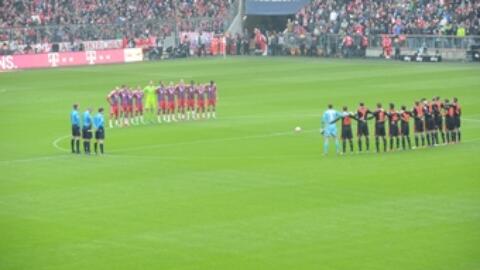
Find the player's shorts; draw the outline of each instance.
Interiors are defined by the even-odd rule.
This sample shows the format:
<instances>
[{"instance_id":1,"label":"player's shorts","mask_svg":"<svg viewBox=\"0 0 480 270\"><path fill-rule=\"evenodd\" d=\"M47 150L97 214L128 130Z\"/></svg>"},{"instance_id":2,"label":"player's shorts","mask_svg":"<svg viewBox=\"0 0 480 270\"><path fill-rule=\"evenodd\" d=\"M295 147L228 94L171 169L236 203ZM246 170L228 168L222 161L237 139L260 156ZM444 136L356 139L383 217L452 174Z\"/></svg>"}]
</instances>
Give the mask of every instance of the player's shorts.
<instances>
[{"instance_id":1,"label":"player's shorts","mask_svg":"<svg viewBox=\"0 0 480 270\"><path fill-rule=\"evenodd\" d=\"M460 128L461 127L461 123L460 118L459 116L456 116L452 119L454 119L455 125L456 128Z\"/></svg>"},{"instance_id":2,"label":"player's shorts","mask_svg":"<svg viewBox=\"0 0 480 270\"><path fill-rule=\"evenodd\" d=\"M342 126L341 134L341 138L344 140L348 139L351 140L353 138L352 129L351 125L344 125L346 126Z\"/></svg>"},{"instance_id":3,"label":"player's shorts","mask_svg":"<svg viewBox=\"0 0 480 270\"><path fill-rule=\"evenodd\" d=\"M197 100L197 107L202 108L206 107L205 106L205 101L201 99Z\"/></svg>"},{"instance_id":4,"label":"player's shorts","mask_svg":"<svg viewBox=\"0 0 480 270\"><path fill-rule=\"evenodd\" d=\"M357 127L357 135L360 136L369 136L369 131L368 126L366 122L363 122L359 121Z\"/></svg>"},{"instance_id":5,"label":"player's shorts","mask_svg":"<svg viewBox=\"0 0 480 270\"><path fill-rule=\"evenodd\" d=\"M409 136L410 134L409 129L410 127L408 122L401 122L401 135L404 136Z\"/></svg>"},{"instance_id":6,"label":"player's shorts","mask_svg":"<svg viewBox=\"0 0 480 270\"><path fill-rule=\"evenodd\" d=\"M337 129L335 125L331 126L328 126L328 127L324 129L324 134L323 132L324 137L336 137L337 135Z\"/></svg>"},{"instance_id":7,"label":"player's shorts","mask_svg":"<svg viewBox=\"0 0 480 270\"><path fill-rule=\"evenodd\" d=\"M81 133L80 135L80 127L77 125L72 125L72 136L75 137L80 137Z\"/></svg>"},{"instance_id":8,"label":"player's shorts","mask_svg":"<svg viewBox=\"0 0 480 270\"><path fill-rule=\"evenodd\" d=\"M133 112L133 105L128 105L127 108L127 112L129 112L129 113Z\"/></svg>"},{"instance_id":9,"label":"player's shorts","mask_svg":"<svg viewBox=\"0 0 480 270\"><path fill-rule=\"evenodd\" d=\"M433 118L429 118L431 119L426 119L425 124L425 126L427 131L431 131L435 130L435 122Z\"/></svg>"},{"instance_id":10,"label":"player's shorts","mask_svg":"<svg viewBox=\"0 0 480 270\"><path fill-rule=\"evenodd\" d=\"M209 105L207 106L216 106L216 100L214 99L209 99L207 104Z\"/></svg>"},{"instance_id":11,"label":"player's shorts","mask_svg":"<svg viewBox=\"0 0 480 270\"><path fill-rule=\"evenodd\" d=\"M447 116L445 120L446 120L446 128L448 131L452 131L455 130L456 126L456 122L454 118L453 117L449 117Z\"/></svg>"},{"instance_id":12,"label":"player's shorts","mask_svg":"<svg viewBox=\"0 0 480 270\"><path fill-rule=\"evenodd\" d=\"M181 108L185 107L186 102L185 99L180 99L178 100L177 101L177 106Z\"/></svg>"},{"instance_id":13,"label":"player's shorts","mask_svg":"<svg viewBox=\"0 0 480 270\"><path fill-rule=\"evenodd\" d=\"M118 117L119 112L119 108L118 105L112 105L110 109L110 114L116 117Z\"/></svg>"},{"instance_id":14,"label":"player's shorts","mask_svg":"<svg viewBox=\"0 0 480 270\"><path fill-rule=\"evenodd\" d=\"M435 127L436 129L440 129L440 131L443 127L443 118L440 114L439 116L435 116L434 119L435 123Z\"/></svg>"},{"instance_id":15,"label":"player's shorts","mask_svg":"<svg viewBox=\"0 0 480 270\"><path fill-rule=\"evenodd\" d=\"M381 123L376 123L375 128L375 136L385 136L386 134L385 127L385 123L383 122Z\"/></svg>"},{"instance_id":16,"label":"player's shorts","mask_svg":"<svg viewBox=\"0 0 480 270\"><path fill-rule=\"evenodd\" d=\"M156 104L155 103L155 97L151 97L147 96L147 98L145 100L145 109L154 109Z\"/></svg>"},{"instance_id":17,"label":"player's shorts","mask_svg":"<svg viewBox=\"0 0 480 270\"><path fill-rule=\"evenodd\" d=\"M168 109L170 110L174 110L175 108L175 102L173 101L169 101L168 104Z\"/></svg>"},{"instance_id":18,"label":"player's shorts","mask_svg":"<svg viewBox=\"0 0 480 270\"><path fill-rule=\"evenodd\" d=\"M142 104L138 104L137 106L136 104L135 111L137 113L143 113L143 105Z\"/></svg>"},{"instance_id":19,"label":"player's shorts","mask_svg":"<svg viewBox=\"0 0 480 270\"><path fill-rule=\"evenodd\" d=\"M97 129L95 132L95 139L99 140L103 140L105 138L105 134L103 126L102 128Z\"/></svg>"},{"instance_id":20,"label":"player's shorts","mask_svg":"<svg viewBox=\"0 0 480 270\"><path fill-rule=\"evenodd\" d=\"M162 100L163 101L159 101L158 104L159 108L162 110L166 110L167 106L167 105L166 101Z\"/></svg>"},{"instance_id":21,"label":"player's shorts","mask_svg":"<svg viewBox=\"0 0 480 270\"><path fill-rule=\"evenodd\" d=\"M187 102L187 107L192 108L194 108L195 104L195 100L193 99L188 99Z\"/></svg>"},{"instance_id":22,"label":"player's shorts","mask_svg":"<svg viewBox=\"0 0 480 270\"><path fill-rule=\"evenodd\" d=\"M398 124L390 124L389 129L389 136L394 137L400 136L399 135L399 129Z\"/></svg>"},{"instance_id":23,"label":"player's shorts","mask_svg":"<svg viewBox=\"0 0 480 270\"><path fill-rule=\"evenodd\" d=\"M92 134L91 127L83 127L82 130L82 138L85 139L90 139L92 138Z\"/></svg>"},{"instance_id":24,"label":"player's shorts","mask_svg":"<svg viewBox=\"0 0 480 270\"><path fill-rule=\"evenodd\" d=\"M416 119L414 121L414 132L418 133L420 132L424 132L424 122L422 120Z\"/></svg>"},{"instance_id":25,"label":"player's shorts","mask_svg":"<svg viewBox=\"0 0 480 270\"><path fill-rule=\"evenodd\" d=\"M121 107L122 111L123 112L128 112L128 105L126 104L122 104L122 109Z\"/></svg>"}]
</instances>

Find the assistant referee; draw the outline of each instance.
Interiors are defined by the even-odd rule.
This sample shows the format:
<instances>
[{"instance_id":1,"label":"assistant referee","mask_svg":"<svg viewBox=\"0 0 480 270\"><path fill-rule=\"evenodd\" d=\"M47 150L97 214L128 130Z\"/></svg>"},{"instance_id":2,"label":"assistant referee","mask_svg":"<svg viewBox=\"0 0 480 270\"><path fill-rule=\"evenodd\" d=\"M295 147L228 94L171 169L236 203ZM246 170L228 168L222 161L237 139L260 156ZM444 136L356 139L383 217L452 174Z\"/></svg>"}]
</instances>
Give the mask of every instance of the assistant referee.
<instances>
[{"instance_id":1,"label":"assistant referee","mask_svg":"<svg viewBox=\"0 0 480 270\"><path fill-rule=\"evenodd\" d=\"M101 155L102 154L104 154L104 140L105 136L104 121L104 117L103 113L104 109L99 107L98 112L93 119L93 123L95 130L95 138L94 149L96 154L98 154L98 147L99 145Z\"/></svg>"},{"instance_id":2,"label":"assistant referee","mask_svg":"<svg viewBox=\"0 0 480 270\"><path fill-rule=\"evenodd\" d=\"M80 118L78 110L78 104L74 104L72 112L70 114L71 123L72 127L71 129L72 134L71 143L71 149L72 153L76 153L79 154L80 152L80 123Z\"/></svg>"}]
</instances>

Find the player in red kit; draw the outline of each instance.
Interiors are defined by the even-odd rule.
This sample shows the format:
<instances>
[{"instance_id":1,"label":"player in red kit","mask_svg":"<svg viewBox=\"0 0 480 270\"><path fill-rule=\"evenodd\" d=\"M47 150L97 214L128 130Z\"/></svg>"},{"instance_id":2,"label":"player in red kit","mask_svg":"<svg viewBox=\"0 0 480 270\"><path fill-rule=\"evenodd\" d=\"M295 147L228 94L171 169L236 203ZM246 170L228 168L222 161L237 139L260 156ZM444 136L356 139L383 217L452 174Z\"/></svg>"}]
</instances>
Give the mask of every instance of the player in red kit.
<instances>
[{"instance_id":1,"label":"player in red kit","mask_svg":"<svg viewBox=\"0 0 480 270\"><path fill-rule=\"evenodd\" d=\"M133 89L127 88L127 124L133 124L133 116L134 98Z\"/></svg>"},{"instance_id":2,"label":"player in red kit","mask_svg":"<svg viewBox=\"0 0 480 270\"><path fill-rule=\"evenodd\" d=\"M385 152L387 151L387 142L385 136L386 136L385 127L386 113L381 104L382 103L377 103L377 108L372 114L374 119L375 117L375 134L376 152L378 153L380 152L379 145L379 141L382 137L384 153Z\"/></svg>"},{"instance_id":3,"label":"player in red kit","mask_svg":"<svg viewBox=\"0 0 480 270\"><path fill-rule=\"evenodd\" d=\"M369 150L369 130L367 122L368 118L367 119L368 115L369 114L373 113L365 106L363 102L361 102L357 111L357 113L356 117L358 120L357 126L358 146L358 151L362 153L362 136L365 138L366 148L367 153Z\"/></svg>"},{"instance_id":4,"label":"player in red kit","mask_svg":"<svg viewBox=\"0 0 480 270\"><path fill-rule=\"evenodd\" d=\"M167 120L167 108L166 93L166 89L163 82L161 80L159 84L159 85L155 92L157 97L157 119L158 123L160 123Z\"/></svg>"},{"instance_id":5,"label":"player in red kit","mask_svg":"<svg viewBox=\"0 0 480 270\"><path fill-rule=\"evenodd\" d=\"M120 94L121 102L121 121L120 125L122 126L124 125L128 125L128 90L126 86L124 85L122 85Z\"/></svg>"},{"instance_id":6,"label":"player in red kit","mask_svg":"<svg viewBox=\"0 0 480 270\"><path fill-rule=\"evenodd\" d=\"M455 116L454 114L455 128L456 142L460 142L461 140L461 134L460 130L461 124L461 118L462 110L457 98L455 96L453 99L453 105L455 108Z\"/></svg>"},{"instance_id":7,"label":"player in red kit","mask_svg":"<svg viewBox=\"0 0 480 270\"><path fill-rule=\"evenodd\" d=\"M177 120L175 116L175 87L173 83L174 82L170 82L169 85L166 90L167 108L167 122L173 121L176 122Z\"/></svg>"},{"instance_id":8,"label":"player in red kit","mask_svg":"<svg viewBox=\"0 0 480 270\"><path fill-rule=\"evenodd\" d=\"M110 107L110 115L109 124L110 128L113 128L113 118L115 121L115 126L119 126L119 108L120 104L119 89L118 85L115 89L110 92L107 96L107 102L109 103Z\"/></svg>"},{"instance_id":9,"label":"player in red kit","mask_svg":"<svg viewBox=\"0 0 480 270\"><path fill-rule=\"evenodd\" d=\"M438 96L434 98L433 103L434 118L435 126L435 134L437 143L441 143L440 142L438 137L440 133L442 139L442 143L445 144L446 143L446 139L444 130L443 117L444 106L439 96Z\"/></svg>"},{"instance_id":10,"label":"player in red kit","mask_svg":"<svg viewBox=\"0 0 480 270\"><path fill-rule=\"evenodd\" d=\"M357 119L352 112L348 112L348 107L344 106L340 117L338 117L335 121L331 122L333 123L341 119L341 129L342 149L342 153L345 154L346 152L347 141L349 142L350 150L352 154L354 150L353 143L352 120L352 119L358 121L358 117Z\"/></svg>"},{"instance_id":11,"label":"player in red kit","mask_svg":"<svg viewBox=\"0 0 480 270\"><path fill-rule=\"evenodd\" d=\"M411 149L411 146L409 121L412 114L411 112L407 110L405 105L402 105L401 110L399 113L400 117L400 130L402 141L402 149L405 150L406 146L405 142L407 141L408 145L408 148Z\"/></svg>"},{"instance_id":12,"label":"player in red kit","mask_svg":"<svg viewBox=\"0 0 480 270\"><path fill-rule=\"evenodd\" d=\"M181 120L185 120L186 118L185 112L186 102L186 88L183 79L181 79L179 83L175 88L176 99L177 103L177 115L180 121Z\"/></svg>"},{"instance_id":13,"label":"player in red kit","mask_svg":"<svg viewBox=\"0 0 480 270\"><path fill-rule=\"evenodd\" d=\"M413 109L412 110L412 114L414 118L414 129L415 143L415 147L419 147L419 137L421 137L422 147L425 146L424 125L424 109L422 104L418 101L416 101Z\"/></svg>"},{"instance_id":14,"label":"player in red kit","mask_svg":"<svg viewBox=\"0 0 480 270\"><path fill-rule=\"evenodd\" d=\"M137 89L133 92L135 104L135 124L139 124L140 123L145 124L144 120L143 111L143 100L144 94L142 90L141 86L137 86Z\"/></svg>"},{"instance_id":15,"label":"player in red kit","mask_svg":"<svg viewBox=\"0 0 480 270\"><path fill-rule=\"evenodd\" d=\"M198 118L205 118L205 87L199 83L198 82L196 87L197 99L197 114Z\"/></svg>"},{"instance_id":16,"label":"player in red kit","mask_svg":"<svg viewBox=\"0 0 480 270\"><path fill-rule=\"evenodd\" d=\"M217 87L214 81L212 80L209 85L206 86L207 100L207 116L209 119L211 115L215 120L216 116L216 111L217 91Z\"/></svg>"},{"instance_id":17,"label":"player in red kit","mask_svg":"<svg viewBox=\"0 0 480 270\"><path fill-rule=\"evenodd\" d=\"M187 120L190 120L190 118L195 119L196 119L195 110L195 100L196 90L195 85L193 79L190 83L190 85L188 85L186 90L187 92Z\"/></svg>"},{"instance_id":18,"label":"player in red kit","mask_svg":"<svg viewBox=\"0 0 480 270\"><path fill-rule=\"evenodd\" d=\"M387 115L389 122L389 128L390 150L394 150L394 139L396 145L395 149L399 149L400 147L399 131L399 127L398 124L400 120L400 116L398 112L395 109L395 105L392 103L390 103L390 107L388 113L387 111Z\"/></svg>"}]
</instances>

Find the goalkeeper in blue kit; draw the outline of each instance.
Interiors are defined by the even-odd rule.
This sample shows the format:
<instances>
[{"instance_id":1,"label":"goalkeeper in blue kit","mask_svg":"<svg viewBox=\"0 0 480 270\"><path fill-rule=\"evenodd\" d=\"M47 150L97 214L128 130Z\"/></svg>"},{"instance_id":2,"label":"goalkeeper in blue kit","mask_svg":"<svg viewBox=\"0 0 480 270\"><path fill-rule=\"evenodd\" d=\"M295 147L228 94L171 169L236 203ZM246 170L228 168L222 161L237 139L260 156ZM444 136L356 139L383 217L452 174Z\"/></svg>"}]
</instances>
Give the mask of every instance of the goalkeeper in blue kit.
<instances>
[{"instance_id":1,"label":"goalkeeper in blue kit","mask_svg":"<svg viewBox=\"0 0 480 270\"><path fill-rule=\"evenodd\" d=\"M335 122L336 119L341 117L341 114L333 109L333 105L329 104L327 109L324 113L322 117L321 126L321 133L323 134L324 138L324 154L325 156L328 152L329 143L329 139L334 139L335 141L336 150L337 154L340 153L340 146L339 141L337 135L337 128Z\"/></svg>"}]
</instances>

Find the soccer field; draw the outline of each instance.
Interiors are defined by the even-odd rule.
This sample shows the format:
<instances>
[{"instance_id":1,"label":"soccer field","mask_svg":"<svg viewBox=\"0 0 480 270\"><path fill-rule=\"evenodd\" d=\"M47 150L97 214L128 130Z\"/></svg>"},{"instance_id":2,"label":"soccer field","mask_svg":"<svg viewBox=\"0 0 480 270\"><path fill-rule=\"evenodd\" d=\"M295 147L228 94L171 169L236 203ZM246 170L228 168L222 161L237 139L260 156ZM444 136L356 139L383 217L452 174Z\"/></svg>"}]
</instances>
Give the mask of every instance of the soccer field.
<instances>
[{"instance_id":1,"label":"soccer field","mask_svg":"<svg viewBox=\"0 0 480 270\"><path fill-rule=\"evenodd\" d=\"M430 64L356 60L351 61L299 58L248 58L217 58L30 71L0 74L0 269L359 269L449 269L464 270L480 269L480 84L480 65L452 63ZM412 106L414 100L435 96L458 97L463 110L461 144L424 149L376 154L335 155L332 147L328 156L322 156L322 138L319 132L321 114L331 102L339 111L346 104L352 112L362 100L371 108L378 102ZM217 119L110 129L106 130L106 156L73 155L69 153L70 113L72 103L79 102L81 112L87 107L107 106L105 96L116 84L145 85L150 80L216 80L219 95ZM299 134L292 131L297 125L304 129Z\"/></svg>"}]
</instances>

